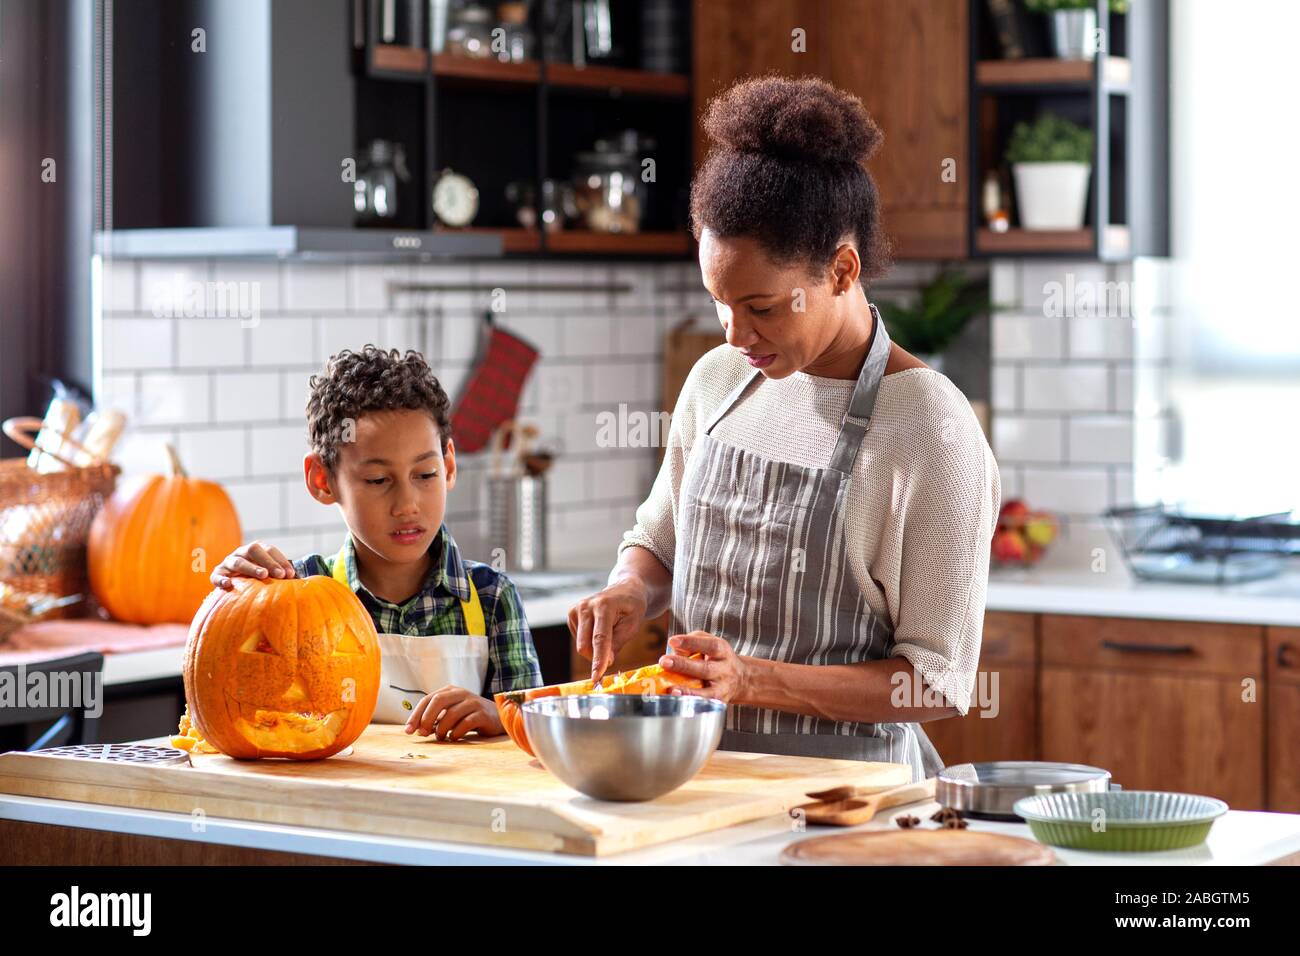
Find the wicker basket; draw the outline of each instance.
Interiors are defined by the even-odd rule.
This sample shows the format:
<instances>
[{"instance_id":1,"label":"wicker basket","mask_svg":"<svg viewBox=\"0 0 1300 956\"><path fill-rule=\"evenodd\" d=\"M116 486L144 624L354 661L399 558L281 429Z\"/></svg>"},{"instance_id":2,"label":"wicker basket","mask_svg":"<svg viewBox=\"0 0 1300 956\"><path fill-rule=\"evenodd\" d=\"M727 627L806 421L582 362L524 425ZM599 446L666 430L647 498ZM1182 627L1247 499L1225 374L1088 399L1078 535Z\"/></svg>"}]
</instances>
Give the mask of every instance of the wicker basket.
<instances>
[{"instance_id":1,"label":"wicker basket","mask_svg":"<svg viewBox=\"0 0 1300 956\"><path fill-rule=\"evenodd\" d=\"M96 514L112 492L121 469L103 459L87 467L78 466L51 452L46 452L70 467L65 470L43 473L30 468L25 457L0 460L0 583L5 585L4 613L0 615L0 640L13 629L34 619L65 616L69 605L59 600L87 593L86 547L90 526ZM15 418L3 422L3 433L30 450L42 420L33 418ZM85 450L65 435L67 444L79 450ZM39 608L60 605L43 612Z\"/></svg>"}]
</instances>

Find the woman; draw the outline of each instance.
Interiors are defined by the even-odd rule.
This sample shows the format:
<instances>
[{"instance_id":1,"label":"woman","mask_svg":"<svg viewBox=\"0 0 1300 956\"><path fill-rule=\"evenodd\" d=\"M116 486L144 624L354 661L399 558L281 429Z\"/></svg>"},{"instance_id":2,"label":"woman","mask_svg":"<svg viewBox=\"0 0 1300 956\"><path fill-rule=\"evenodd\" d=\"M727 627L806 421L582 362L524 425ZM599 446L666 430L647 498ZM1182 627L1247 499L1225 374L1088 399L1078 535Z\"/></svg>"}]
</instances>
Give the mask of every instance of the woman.
<instances>
[{"instance_id":1,"label":"woman","mask_svg":"<svg viewBox=\"0 0 1300 956\"><path fill-rule=\"evenodd\" d=\"M889 264L876 188L864 165L883 137L857 98L819 79L767 77L741 82L712 101L703 122L715 145L692 186L691 216L704 284L715 303L727 340L695 364L677 401L663 467L623 541L608 586L569 611L569 628L598 678L645 619L671 607L676 631L662 665L705 682L698 694L729 703L722 749L908 763L916 780L936 774L943 764L918 723L967 712L979 656L990 544L1001 497L997 465L968 402L949 380L892 343L862 284L881 275Z\"/></svg>"}]
</instances>

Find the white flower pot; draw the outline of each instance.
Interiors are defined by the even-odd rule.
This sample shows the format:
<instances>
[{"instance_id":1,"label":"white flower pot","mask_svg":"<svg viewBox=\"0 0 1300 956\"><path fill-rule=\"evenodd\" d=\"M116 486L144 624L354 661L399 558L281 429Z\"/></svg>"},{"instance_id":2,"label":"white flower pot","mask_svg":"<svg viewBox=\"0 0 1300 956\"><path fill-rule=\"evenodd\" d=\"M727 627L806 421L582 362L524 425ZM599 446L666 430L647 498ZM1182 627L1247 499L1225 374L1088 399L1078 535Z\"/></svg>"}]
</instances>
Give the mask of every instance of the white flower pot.
<instances>
[{"instance_id":1,"label":"white flower pot","mask_svg":"<svg viewBox=\"0 0 1300 956\"><path fill-rule=\"evenodd\" d=\"M1091 168L1089 164L1069 162L1013 163L1021 227L1030 230L1068 230L1081 228L1084 222L1089 179Z\"/></svg>"},{"instance_id":2,"label":"white flower pot","mask_svg":"<svg viewBox=\"0 0 1300 956\"><path fill-rule=\"evenodd\" d=\"M1052 11L1050 15L1051 34L1056 57L1064 59L1078 59L1091 60L1095 58L1098 36L1096 12L1094 9Z\"/></svg>"}]
</instances>

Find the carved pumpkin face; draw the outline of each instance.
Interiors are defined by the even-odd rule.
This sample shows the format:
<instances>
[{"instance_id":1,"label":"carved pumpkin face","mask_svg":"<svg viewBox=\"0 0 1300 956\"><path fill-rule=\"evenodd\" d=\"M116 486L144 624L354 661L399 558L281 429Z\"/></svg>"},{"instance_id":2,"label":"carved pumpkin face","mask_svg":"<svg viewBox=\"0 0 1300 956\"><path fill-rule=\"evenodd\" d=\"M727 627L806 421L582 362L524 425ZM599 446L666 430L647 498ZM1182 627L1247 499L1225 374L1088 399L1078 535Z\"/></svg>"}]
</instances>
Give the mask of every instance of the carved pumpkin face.
<instances>
[{"instance_id":1,"label":"carved pumpkin face","mask_svg":"<svg viewBox=\"0 0 1300 956\"><path fill-rule=\"evenodd\" d=\"M325 575L283 580L233 579L232 591L213 590L191 623L183 675L190 718L210 744L229 756L239 758L278 757L317 759L334 755L354 741L371 720L379 691L380 657L377 635L368 611L347 587Z\"/></svg>"}]
</instances>

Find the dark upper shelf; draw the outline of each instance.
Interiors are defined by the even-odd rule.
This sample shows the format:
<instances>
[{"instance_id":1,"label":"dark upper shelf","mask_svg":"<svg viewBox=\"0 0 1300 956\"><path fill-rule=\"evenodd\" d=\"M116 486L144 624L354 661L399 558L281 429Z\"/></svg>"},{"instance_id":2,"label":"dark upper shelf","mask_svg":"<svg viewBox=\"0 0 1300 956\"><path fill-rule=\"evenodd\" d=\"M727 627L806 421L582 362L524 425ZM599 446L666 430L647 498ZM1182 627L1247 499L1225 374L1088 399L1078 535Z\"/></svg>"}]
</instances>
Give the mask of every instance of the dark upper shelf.
<instances>
[{"instance_id":1,"label":"dark upper shelf","mask_svg":"<svg viewBox=\"0 0 1300 956\"><path fill-rule=\"evenodd\" d=\"M438 78L468 84L515 86L537 85L543 78L543 65L536 61L516 63L436 53L430 58L424 49L390 45L375 45L371 67L376 74L421 81L428 69ZM608 66L576 67L570 64L550 63L545 66L545 82L550 88L579 91L592 91L684 99L691 92L687 75L662 73Z\"/></svg>"},{"instance_id":2,"label":"dark upper shelf","mask_svg":"<svg viewBox=\"0 0 1300 956\"><path fill-rule=\"evenodd\" d=\"M691 235L684 231L671 231L647 230L634 233L600 233L582 229L569 229L543 234L537 229L511 227L507 228L473 227L458 230L439 226L436 233L446 235L478 233L499 236L505 254L581 254L619 256L683 256L690 253L692 245Z\"/></svg>"},{"instance_id":3,"label":"dark upper shelf","mask_svg":"<svg viewBox=\"0 0 1300 956\"><path fill-rule=\"evenodd\" d=\"M685 75L662 73L614 67L600 66L577 67L559 63L546 65L547 84L553 87L567 89L618 92L677 98L686 98L690 92L689 78Z\"/></svg>"},{"instance_id":4,"label":"dark upper shelf","mask_svg":"<svg viewBox=\"0 0 1300 956\"><path fill-rule=\"evenodd\" d=\"M479 59L438 53L432 59L432 70L436 78L492 85L521 86L535 86L540 82L541 67L538 61L504 62L488 59Z\"/></svg>"}]
</instances>

